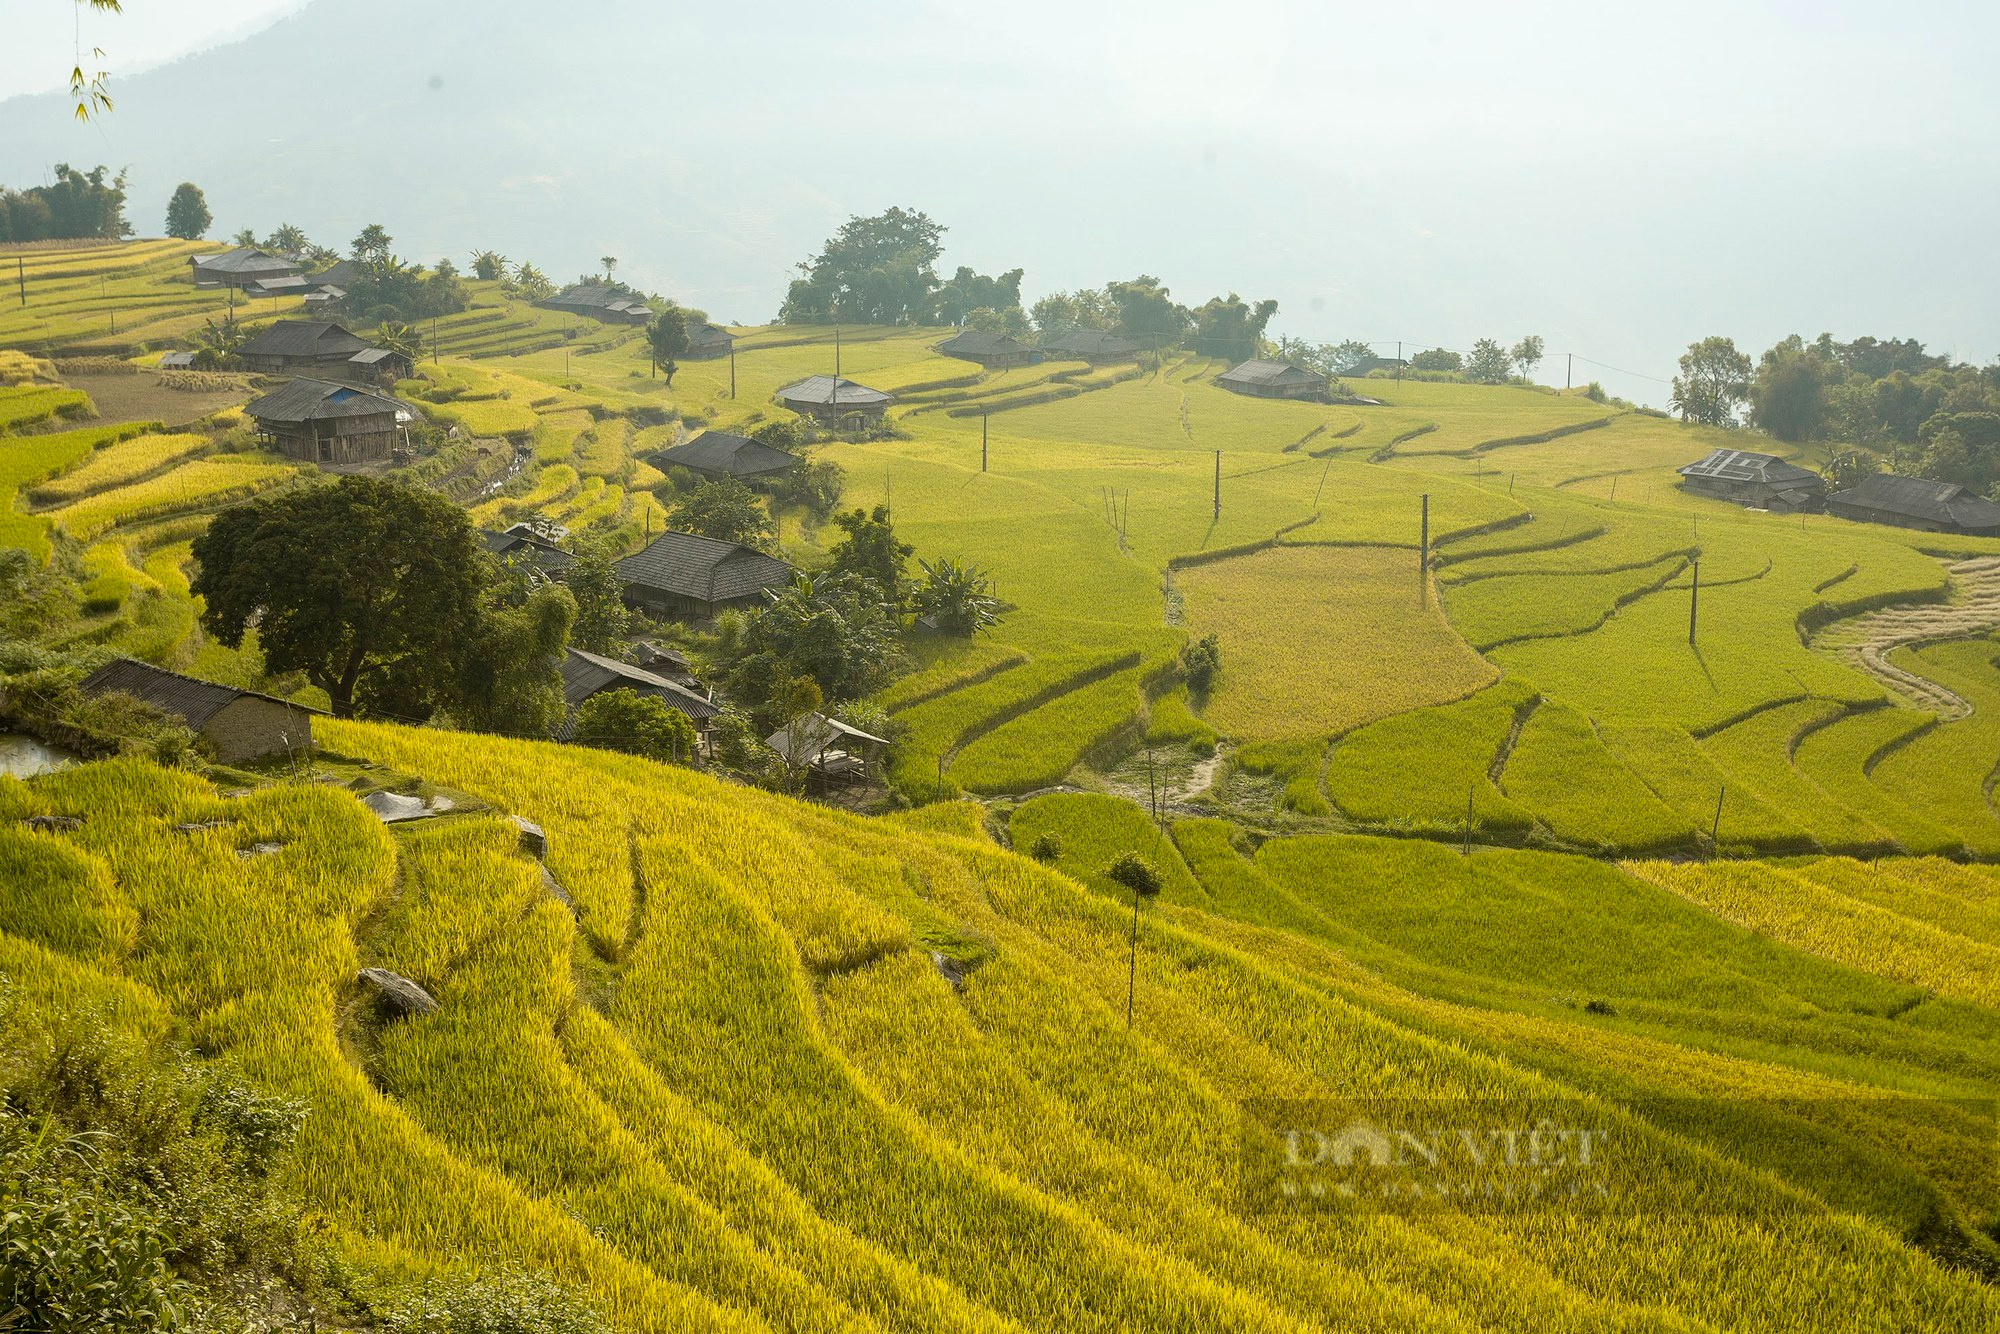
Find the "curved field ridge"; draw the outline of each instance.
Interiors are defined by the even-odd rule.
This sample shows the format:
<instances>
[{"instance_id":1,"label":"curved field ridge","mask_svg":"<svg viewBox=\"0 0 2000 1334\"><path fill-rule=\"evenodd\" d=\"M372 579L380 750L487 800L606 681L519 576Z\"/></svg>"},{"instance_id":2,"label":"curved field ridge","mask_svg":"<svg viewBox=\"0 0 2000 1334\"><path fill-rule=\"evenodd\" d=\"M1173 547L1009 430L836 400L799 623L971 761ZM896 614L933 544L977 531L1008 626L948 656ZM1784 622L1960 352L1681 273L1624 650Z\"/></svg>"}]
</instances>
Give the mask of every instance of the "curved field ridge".
<instances>
[{"instance_id":1,"label":"curved field ridge","mask_svg":"<svg viewBox=\"0 0 2000 1334\"><path fill-rule=\"evenodd\" d=\"M1982 635L2000 625L2000 555L1960 561L1947 567L1957 596L1947 603L1921 603L1886 607L1831 625L1814 637L1813 644L1874 677L1891 690L1948 721L1966 717L1973 704L1951 688L1891 662L1888 657L1898 649L1921 644Z\"/></svg>"}]
</instances>

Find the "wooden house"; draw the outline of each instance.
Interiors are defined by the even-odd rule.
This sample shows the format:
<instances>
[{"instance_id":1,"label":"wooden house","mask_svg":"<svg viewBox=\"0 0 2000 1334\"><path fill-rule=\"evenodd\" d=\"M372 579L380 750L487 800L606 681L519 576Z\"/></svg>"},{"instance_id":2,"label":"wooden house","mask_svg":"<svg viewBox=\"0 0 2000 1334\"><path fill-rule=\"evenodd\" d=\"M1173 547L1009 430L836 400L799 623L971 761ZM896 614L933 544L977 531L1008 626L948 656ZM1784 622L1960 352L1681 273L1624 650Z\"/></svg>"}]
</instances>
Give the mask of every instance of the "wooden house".
<instances>
[{"instance_id":1,"label":"wooden house","mask_svg":"<svg viewBox=\"0 0 2000 1334\"><path fill-rule=\"evenodd\" d=\"M663 472L672 467L684 468L706 480L730 478L752 485L766 484L796 469L802 461L798 456L755 440L721 431L708 430L691 440L646 456L646 461Z\"/></svg>"},{"instance_id":2,"label":"wooden house","mask_svg":"<svg viewBox=\"0 0 2000 1334\"><path fill-rule=\"evenodd\" d=\"M537 577L553 577L568 567L575 560L572 554L536 531L526 523L516 523L503 531L479 530L476 535L483 549L500 560L503 564L527 570Z\"/></svg>"},{"instance_id":3,"label":"wooden house","mask_svg":"<svg viewBox=\"0 0 2000 1334\"><path fill-rule=\"evenodd\" d=\"M371 345L342 326L330 321L279 320L264 328L242 346L238 354L245 369L255 373L327 375L379 383L407 375L411 369L406 358Z\"/></svg>"},{"instance_id":4,"label":"wooden house","mask_svg":"<svg viewBox=\"0 0 2000 1334\"><path fill-rule=\"evenodd\" d=\"M249 404L245 410L256 423L261 442L291 459L339 467L387 461L398 447L407 444L407 424L415 419L414 411L396 399L353 386L300 377Z\"/></svg>"},{"instance_id":5,"label":"wooden house","mask_svg":"<svg viewBox=\"0 0 2000 1334\"><path fill-rule=\"evenodd\" d=\"M88 695L122 694L130 696L166 715L177 718L211 747L218 761L236 763L268 756L306 751L312 748L312 709L262 693L200 680L127 658L118 658L96 670L79 687Z\"/></svg>"},{"instance_id":6,"label":"wooden house","mask_svg":"<svg viewBox=\"0 0 2000 1334\"><path fill-rule=\"evenodd\" d=\"M761 604L766 589L780 589L791 583L793 568L781 560L749 547L683 532L666 532L640 551L617 562L615 569L624 586L625 602L652 614L681 619L707 619L728 608L745 608Z\"/></svg>"},{"instance_id":7,"label":"wooden house","mask_svg":"<svg viewBox=\"0 0 2000 1334\"><path fill-rule=\"evenodd\" d=\"M1887 474L1874 474L1827 498L1826 507L1831 514L1858 521L1879 523L1930 532L2000 537L2000 506L1983 499L1962 485Z\"/></svg>"},{"instance_id":8,"label":"wooden house","mask_svg":"<svg viewBox=\"0 0 2000 1334\"><path fill-rule=\"evenodd\" d=\"M706 320L688 318L686 324L690 345L683 357L688 360L704 360L725 357L733 352L734 335L727 330Z\"/></svg>"},{"instance_id":9,"label":"wooden house","mask_svg":"<svg viewBox=\"0 0 2000 1334\"><path fill-rule=\"evenodd\" d=\"M1216 385L1232 392L1251 396L1293 399L1322 399L1327 394L1327 377L1282 361L1249 360L1216 377Z\"/></svg>"},{"instance_id":10,"label":"wooden house","mask_svg":"<svg viewBox=\"0 0 2000 1334\"><path fill-rule=\"evenodd\" d=\"M973 362L990 369L999 369L1029 364L1041 360L1042 352L1008 335L989 333L968 328L937 345L935 350L944 355Z\"/></svg>"},{"instance_id":11,"label":"wooden house","mask_svg":"<svg viewBox=\"0 0 2000 1334\"><path fill-rule=\"evenodd\" d=\"M788 409L826 424L879 422L894 401L891 395L866 387L848 379L824 375L815 375L780 388L774 396L777 402Z\"/></svg>"},{"instance_id":12,"label":"wooden house","mask_svg":"<svg viewBox=\"0 0 2000 1334\"><path fill-rule=\"evenodd\" d=\"M1092 364L1110 363L1135 360L1140 349L1137 343L1107 331L1073 329L1040 339L1039 348L1045 358L1086 361Z\"/></svg>"},{"instance_id":13,"label":"wooden house","mask_svg":"<svg viewBox=\"0 0 2000 1334\"><path fill-rule=\"evenodd\" d=\"M194 285L198 288L212 289L230 287L249 290L259 282L299 276L302 268L296 262L252 247L240 247L218 253L190 256L188 261Z\"/></svg>"},{"instance_id":14,"label":"wooden house","mask_svg":"<svg viewBox=\"0 0 2000 1334\"><path fill-rule=\"evenodd\" d=\"M636 294L613 285L598 283L577 283L535 304L539 307L587 316L604 322L624 324L646 324L654 313Z\"/></svg>"},{"instance_id":15,"label":"wooden house","mask_svg":"<svg viewBox=\"0 0 2000 1334\"><path fill-rule=\"evenodd\" d=\"M1719 447L1701 460L1678 468L1684 491L1751 507L1789 513L1817 510L1823 504L1824 482L1817 473L1771 455Z\"/></svg>"},{"instance_id":16,"label":"wooden house","mask_svg":"<svg viewBox=\"0 0 2000 1334\"><path fill-rule=\"evenodd\" d=\"M701 691L681 684L658 672L570 647L560 667L567 715L558 736L563 740L573 740L577 710L593 695L627 688L640 695L662 699L665 704L688 717L694 725L702 751L708 751L714 720L722 711L722 705Z\"/></svg>"}]
</instances>

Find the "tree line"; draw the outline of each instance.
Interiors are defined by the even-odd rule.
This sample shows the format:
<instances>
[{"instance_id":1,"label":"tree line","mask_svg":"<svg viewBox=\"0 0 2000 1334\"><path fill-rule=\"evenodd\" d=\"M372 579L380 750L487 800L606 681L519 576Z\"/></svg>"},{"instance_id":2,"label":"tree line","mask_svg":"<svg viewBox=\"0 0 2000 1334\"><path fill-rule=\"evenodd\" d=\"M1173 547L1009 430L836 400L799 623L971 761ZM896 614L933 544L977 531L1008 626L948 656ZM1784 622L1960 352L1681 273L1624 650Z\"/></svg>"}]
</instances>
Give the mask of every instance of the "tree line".
<instances>
[{"instance_id":1,"label":"tree line","mask_svg":"<svg viewBox=\"0 0 2000 1334\"><path fill-rule=\"evenodd\" d=\"M1687 421L1721 428L1744 423L1785 442L1821 444L1821 468L1831 481L1844 482L1884 465L1896 473L1964 485L1980 493L2000 495L2000 359L1983 367L1928 352L1918 339L1865 336L1843 342L1824 332L1811 342L1794 333L1766 350L1754 361L1727 337L1713 336L1689 346L1673 382L1672 407Z\"/></svg>"},{"instance_id":2,"label":"tree line","mask_svg":"<svg viewBox=\"0 0 2000 1334\"><path fill-rule=\"evenodd\" d=\"M54 166L52 183L20 189L0 187L0 243L41 241L55 239L120 239L134 233L125 216L127 174L123 170L113 176L103 164L83 172L64 162Z\"/></svg>"}]
</instances>

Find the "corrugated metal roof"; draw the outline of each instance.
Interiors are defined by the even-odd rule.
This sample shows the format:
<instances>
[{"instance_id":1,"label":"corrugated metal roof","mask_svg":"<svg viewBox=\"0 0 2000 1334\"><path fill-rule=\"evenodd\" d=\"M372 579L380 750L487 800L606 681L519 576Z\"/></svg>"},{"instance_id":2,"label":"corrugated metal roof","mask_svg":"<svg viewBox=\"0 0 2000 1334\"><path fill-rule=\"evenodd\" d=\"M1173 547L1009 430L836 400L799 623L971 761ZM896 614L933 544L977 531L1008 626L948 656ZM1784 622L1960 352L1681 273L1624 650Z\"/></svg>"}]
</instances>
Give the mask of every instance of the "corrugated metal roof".
<instances>
[{"instance_id":1,"label":"corrugated metal roof","mask_svg":"<svg viewBox=\"0 0 2000 1334\"><path fill-rule=\"evenodd\" d=\"M80 689L89 694L118 692L130 695L161 711L181 718L189 727L198 730L228 705L244 697L262 699L307 713L320 711L258 692L187 677L153 665L128 658L117 658L98 669L82 682Z\"/></svg>"},{"instance_id":2,"label":"corrugated metal roof","mask_svg":"<svg viewBox=\"0 0 2000 1334\"><path fill-rule=\"evenodd\" d=\"M258 249L241 247L216 254L194 257L193 264L196 269L212 273L263 274L297 273L301 267L294 262Z\"/></svg>"},{"instance_id":3,"label":"corrugated metal roof","mask_svg":"<svg viewBox=\"0 0 2000 1334\"><path fill-rule=\"evenodd\" d=\"M649 460L657 467L676 465L707 473L743 478L770 476L791 470L800 463L799 457L758 441L724 432L710 430L688 442L654 453Z\"/></svg>"},{"instance_id":4,"label":"corrugated metal roof","mask_svg":"<svg viewBox=\"0 0 2000 1334\"><path fill-rule=\"evenodd\" d=\"M1778 487L1807 482L1817 484L1821 481L1817 473L1771 455L1727 448L1718 448L1703 459L1676 470L1682 476L1732 482L1762 482Z\"/></svg>"},{"instance_id":5,"label":"corrugated metal roof","mask_svg":"<svg viewBox=\"0 0 2000 1334\"><path fill-rule=\"evenodd\" d=\"M702 347L732 341L734 335L721 327L704 320L689 319L686 324L691 347Z\"/></svg>"},{"instance_id":6,"label":"corrugated metal roof","mask_svg":"<svg viewBox=\"0 0 2000 1334\"><path fill-rule=\"evenodd\" d=\"M573 710L593 695L608 689L627 688L661 698L672 707L697 720L713 718L721 712L721 706L696 692L642 668L571 647L560 667L566 704Z\"/></svg>"},{"instance_id":7,"label":"corrugated metal roof","mask_svg":"<svg viewBox=\"0 0 2000 1334\"><path fill-rule=\"evenodd\" d=\"M857 743L885 746L891 744L886 740L819 713L813 712L806 714L767 738L766 744L794 764L814 760L836 745Z\"/></svg>"},{"instance_id":8,"label":"corrugated metal roof","mask_svg":"<svg viewBox=\"0 0 2000 1334\"><path fill-rule=\"evenodd\" d=\"M615 569L626 583L708 603L733 601L757 595L764 589L788 585L794 571L788 564L749 547L683 532L665 532L641 551L618 561Z\"/></svg>"},{"instance_id":9,"label":"corrugated metal roof","mask_svg":"<svg viewBox=\"0 0 2000 1334\"><path fill-rule=\"evenodd\" d=\"M356 363L366 365L374 365L397 355L388 349L369 347L349 358L350 363Z\"/></svg>"},{"instance_id":10,"label":"corrugated metal roof","mask_svg":"<svg viewBox=\"0 0 2000 1334\"><path fill-rule=\"evenodd\" d=\"M1281 361L1249 360L1216 377L1219 383L1268 386L1325 385L1325 377Z\"/></svg>"},{"instance_id":11,"label":"corrugated metal roof","mask_svg":"<svg viewBox=\"0 0 2000 1334\"><path fill-rule=\"evenodd\" d=\"M186 351L177 351L164 354L158 364L158 369L169 369L186 368L191 366L194 358L194 353Z\"/></svg>"},{"instance_id":12,"label":"corrugated metal roof","mask_svg":"<svg viewBox=\"0 0 2000 1334\"><path fill-rule=\"evenodd\" d=\"M335 322L280 320L265 328L243 345L240 351L245 355L309 358L349 357L370 347L366 341Z\"/></svg>"},{"instance_id":13,"label":"corrugated metal roof","mask_svg":"<svg viewBox=\"0 0 2000 1334\"><path fill-rule=\"evenodd\" d=\"M843 377L838 380L837 400L835 394L836 377L825 375L814 375L780 388L774 396L783 404L799 403L811 406L830 406L859 407L885 405L894 401L891 395L864 386Z\"/></svg>"},{"instance_id":14,"label":"corrugated metal roof","mask_svg":"<svg viewBox=\"0 0 2000 1334\"><path fill-rule=\"evenodd\" d=\"M413 410L394 398L349 386L303 377L299 377L249 404L244 411L257 420L293 423L395 412L401 420L413 418Z\"/></svg>"},{"instance_id":15,"label":"corrugated metal roof","mask_svg":"<svg viewBox=\"0 0 2000 1334\"><path fill-rule=\"evenodd\" d=\"M1852 487L1829 498L1829 505L1877 511L1959 528L1982 529L2000 528L2000 507L1977 496L1961 485L1890 474L1871 474Z\"/></svg>"}]
</instances>

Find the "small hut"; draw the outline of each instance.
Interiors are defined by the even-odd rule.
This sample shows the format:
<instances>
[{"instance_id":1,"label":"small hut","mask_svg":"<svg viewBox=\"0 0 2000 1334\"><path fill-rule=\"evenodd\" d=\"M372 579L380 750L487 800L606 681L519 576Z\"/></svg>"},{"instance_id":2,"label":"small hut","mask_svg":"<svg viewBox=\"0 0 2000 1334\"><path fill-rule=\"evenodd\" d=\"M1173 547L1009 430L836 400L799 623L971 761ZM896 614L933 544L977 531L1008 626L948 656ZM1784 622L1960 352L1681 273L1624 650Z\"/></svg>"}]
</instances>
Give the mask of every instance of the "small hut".
<instances>
[{"instance_id":1,"label":"small hut","mask_svg":"<svg viewBox=\"0 0 2000 1334\"><path fill-rule=\"evenodd\" d=\"M625 688L643 696L654 697L688 717L694 725L702 751L708 751L714 720L721 714L723 706L704 693L678 683L657 672L570 647L560 668L567 715L558 736L560 740L572 740L577 710L594 695Z\"/></svg>"},{"instance_id":2,"label":"small hut","mask_svg":"<svg viewBox=\"0 0 2000 1334\"><path fill-rule=\"evenodd\" d=\"M1320 399L1327 394L1327 377L1282 361L1249 360L1216 377L1215 384L1232 392L1257 397L1294 399Z\"/></svg>"},{"instance_id":3,"label":"small hut","mask_svg":"<svg viewBox=\"0 0 2000 1334\"><path fill-rule=\"evenodd\" d=\"M1771 455L1720 447L1701 460L1678 468L1686 492L1787 514L1819 509L1823 499L1824 483L1819 474Z\"/></svg>"},{"instance_id":4,"label":"small hut","mask_svg":"<svg viewBox=\"0 0 2000 1334\"><path fill-rule=\"evenodd\" d=\"M663 471L671 467L682 467L707 480L730 478L752 485L767 483L796 469L802 461L798 456L755 440L721 431L708 430L691 440L647 455L646 461Z\"/></svg>"},{"instance_id":5,"label":"small hut","mask_svg":"<svg viewBox=\"0 0 2000 1334\"><path fill-rule=\"evenodd\" d=\"M707 619L726 609L759 605L766 590L783 588L792 581L793 567L754 548L689 533L671 531L660 535L642 550L617 562L615 569L623 584L626 603L655 615L683 619Z\"/></svg>"},{"instance_id":6,"label":"small hut","mask_svg":"<svg viewBox=\"0 0 2000 1334\"><path fill-rule=\"evenodd\" d=\"M275 754L309 750L313 745L311 719L316 710L266 694L189 677L129 658L117 658L91 674L79 686L84 693L95 696L115 693L130 696L164 714L178 719L210 745L222 763L237 763Z\"/></svg>"},{"instance_id":7,"label":"small hut","mask_svg":"<svg viewBox=\"0 0 2000 1334\"><path fill-rule=\"evenodd\" d=\"M1072 329L1041 339L1039 347L1044 357L1065 360L1080 360L1095 364L1135 360L1140 349L1137 343L1107 331Z\"/></svg>"},{"instance_id":8,"label":"small hut","mask_svg":"<svg viewBox=\"0 0 2000 1334\"><path fill-rule=\"evenodd\" d=\"M816 712L805 714L767 738L766 744L795 772L803 771L822 786L846 785L864 780L869 766L878 760L890 742Z\"/></svg>"},{"instance_id":9,"label":"small hut","mask_svg":"<svg viewBox=\"0 0 2000 1334\"><path fill-rule=\"evenodd\" d=\"M1041 359L1041 352L1008 335L989 333L973 329L967 329L937 345L936 349L940 354L973 362L990 369L999 369L1029 364Z\"/></svg>"},{"instance_id":10,"label":"small hut","mask_svg":"<svg viewBox=\"0 0 2000 1334\"><path fill-rule=\"evenodd\" d=\"M1826 499L1827 511L1841 517L1937 533L1988 536L2000 535L2000 507L1977 496L1962 485L1887 474L1874 474Z\"/></svg>"},{"instance_id":11,"label":"small hut","mask_svg":"<svg viewBox=\"0 0 2000 1334\"><path fill-rule=\"evenodd\" d=\"M535 303L539 307L587 316L604 322L624 324L646 324L654 313L635 293L616 285L591 282L572 284L551 297Z\"/></svg>"},{"instance_id":12,"label":"small hut","mask_svg":"<svg viewBox=\"0 0 2000 1334\"><path fill-rule=\"evenodd\" d=\"M354 374L356 355L376 350L368 342L332 321L278 320L260 331L238 349L244 370L266 374Z\"/></svg>"},{"instance_id":13,"label":"small hut","mask_svg":"<svg viewBox=\"0 0 2000 1334\"><path fill-rule=\"evenodd\" d=\"M733 350L734 336L727 330L708 321L690 318L685 322L689 339L689 348L682 356L688 360L706 360L729 356Z\"/></svg>"},{"instance_id":14,"label":"small hut","mask_svg":"<svg viewBox=\"0 0 2000 1334\"><path fill-rule=\"evenodd\" d=\"M815 375L780 388L775 395L777 402L788 409L828 425L852 421L871 422L880 421L894 400L892 396L844 378L825 375Z\"/></svg>"},{"instance_id":15,"label":"small hut","mask_svg":"<svg viewBox=\"0 0 2000 1334\"><path fill-rule=\"evenodd\" d=\"M210 289L233 287L247 290L262 281L298 276L301 272L300 265L293 261L253 247L241 247L217 253L190 256L188 261L193 282L197 288Z\"/></svg>"},{"instance_id":16,"label":"small hut","mask_svg":"<svg viewBox=\"0 0 2000 1334\"><path fill-rule=\"evenodd\" d=\"M414 410L394 398L352 386L299 377L249 404L245 411L256 422L260 439L272 449L295 460L339 467L387 461L397 447L407 443L407 424L415 419Z\"/></svg>"}]
</instances>

